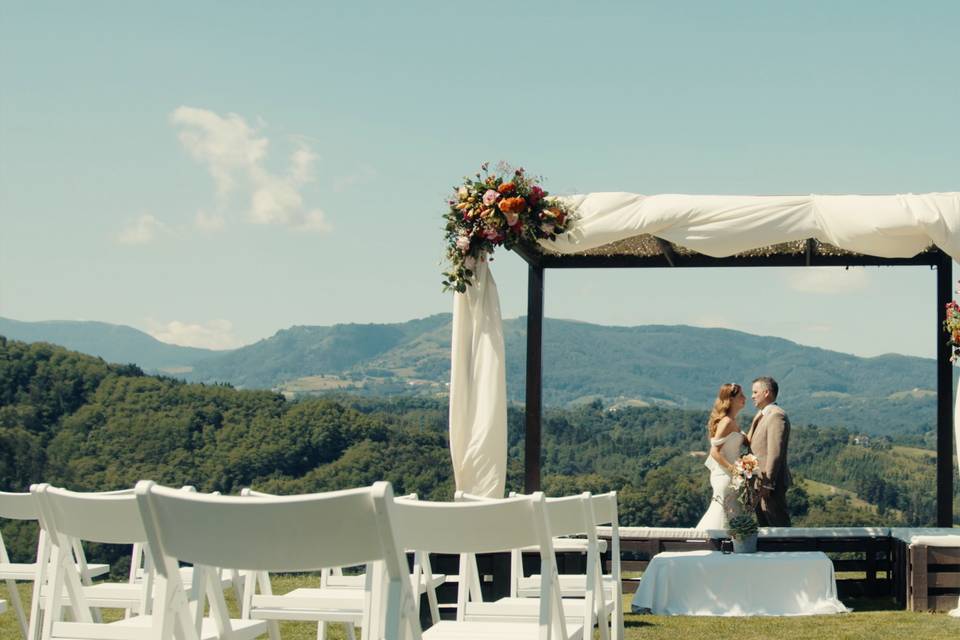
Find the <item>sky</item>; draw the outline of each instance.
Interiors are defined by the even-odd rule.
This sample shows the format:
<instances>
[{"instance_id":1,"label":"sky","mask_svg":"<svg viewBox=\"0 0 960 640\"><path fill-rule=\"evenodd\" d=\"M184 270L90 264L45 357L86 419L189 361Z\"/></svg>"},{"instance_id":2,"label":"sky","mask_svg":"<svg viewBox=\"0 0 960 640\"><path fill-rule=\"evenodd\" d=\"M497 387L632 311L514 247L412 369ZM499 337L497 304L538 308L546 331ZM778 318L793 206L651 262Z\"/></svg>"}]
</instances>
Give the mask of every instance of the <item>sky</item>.
<instances>
[{"instance_id":1,"label":"sky","mask_svg":"<svg viewBox=\"0 0 960 640\"><path fill-rule=\"evenodd\" d=\"M222 349L251 343L292 325L405 321L452 310L452 295L441 290L445 199L451 188L486 161L507 161L544 177L545 187L556 195L602 191L714 194L900 193L960 190L959 2L854 2L317 2L13 3L0 2L0 316L22 320L96 320L133 326L168 342ZM545 315L620 326L657 323L725 327L865 356L893 352L932 357L936 350L935 275L928 268L766 269L547 271ZM504 318L526 313L526 263L501 249L493 262Z\"/></svg>"}]
</instances>

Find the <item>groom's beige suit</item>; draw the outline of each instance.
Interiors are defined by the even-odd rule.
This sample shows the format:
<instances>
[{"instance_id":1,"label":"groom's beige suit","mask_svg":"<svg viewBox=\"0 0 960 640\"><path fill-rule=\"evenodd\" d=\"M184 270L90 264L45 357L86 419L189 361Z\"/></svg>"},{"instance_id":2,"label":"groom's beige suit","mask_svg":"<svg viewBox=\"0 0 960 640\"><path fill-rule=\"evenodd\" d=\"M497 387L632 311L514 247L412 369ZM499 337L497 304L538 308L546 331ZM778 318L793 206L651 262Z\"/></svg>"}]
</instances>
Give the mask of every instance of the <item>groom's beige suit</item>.
<instances>
[{"instance_id":1,"label":"groom's beige suit","mask_svg":"<svg viewBox=\"0 0 960 640\"><path fill-rule=\"evenodd\" d=\"M757 507L758 522L762 526L790 526L790 518L786 502L786 491L792 480L787 461L787 454L790 431L790 421L783 409L775 404L769 404L757 414L752 423L748 436L751 451L758 459L761 471L761 485L769 489L769 493L761 499Z\"/></svg>"}]
</instances>

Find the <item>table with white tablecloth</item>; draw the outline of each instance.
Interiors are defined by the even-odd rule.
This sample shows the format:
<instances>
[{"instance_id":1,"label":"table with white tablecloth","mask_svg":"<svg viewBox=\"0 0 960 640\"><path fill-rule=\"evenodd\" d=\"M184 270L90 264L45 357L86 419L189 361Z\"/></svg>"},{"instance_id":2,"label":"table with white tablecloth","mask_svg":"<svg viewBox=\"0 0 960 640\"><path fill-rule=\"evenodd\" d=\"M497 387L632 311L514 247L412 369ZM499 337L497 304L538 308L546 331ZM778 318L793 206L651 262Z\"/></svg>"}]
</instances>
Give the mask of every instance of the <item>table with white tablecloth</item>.
<instances>
[{"instance_id":1,"label":"table with white tablecloth","mask_svg":"<svg viewBox=\"0 0 960 640\"><path fill-rule=\"evenodd\" d=\"M687 552L664 552L653 557L644 573L633 599L632 607L635 612L650 612L661 615L742 616L787 616L832 614L850 611L838 600L833 565L830 559L822 552L765 552L750 554L726 554L719 551L691 551Z\"/></svg>"}]
</instances>

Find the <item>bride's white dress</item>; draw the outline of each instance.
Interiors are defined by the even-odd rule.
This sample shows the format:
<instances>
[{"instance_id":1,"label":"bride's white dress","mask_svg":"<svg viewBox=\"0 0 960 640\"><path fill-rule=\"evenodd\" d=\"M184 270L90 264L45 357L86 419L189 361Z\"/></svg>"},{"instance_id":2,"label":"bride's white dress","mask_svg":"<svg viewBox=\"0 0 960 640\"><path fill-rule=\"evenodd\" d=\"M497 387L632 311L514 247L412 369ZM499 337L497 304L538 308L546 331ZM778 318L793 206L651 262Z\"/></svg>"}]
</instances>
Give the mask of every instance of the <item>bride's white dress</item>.
<instances>
[{"instance_id":1,"label":"bride's white dress","mask_svg":"<svg viewBox=\"0 0 960 640\"><path fill-rule=\"evenodd\" d=\"M731 486L731 476L718 462L708 455L705 465L710 471L710 478L713 494L708 509L695 527L700 530L715 529L728 529L728 510L736 512L738 505L736 495ZM738 459L744 437L742 433L737 430L719 438L714 438L710 440L711 447L720 446L720 451L725 460L732 464Z\"/></svg>"}]
</instances>

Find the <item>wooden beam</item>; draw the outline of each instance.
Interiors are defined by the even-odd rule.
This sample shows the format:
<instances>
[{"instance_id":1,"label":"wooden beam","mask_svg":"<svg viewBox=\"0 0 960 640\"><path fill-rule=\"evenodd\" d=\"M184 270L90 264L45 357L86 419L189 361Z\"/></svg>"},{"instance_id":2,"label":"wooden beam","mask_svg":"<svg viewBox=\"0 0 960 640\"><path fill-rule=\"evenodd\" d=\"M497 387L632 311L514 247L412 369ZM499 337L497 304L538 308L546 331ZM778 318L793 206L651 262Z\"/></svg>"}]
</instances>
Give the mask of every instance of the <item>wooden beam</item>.
<instances>
[{"instance_id":1,"label":"wooden beam","mask_svg":"<svg viewBox=\"0 0 960 640\"><path fill-rule=\"evenodd\" d=\"M675 257L676 255L670 243L660 237L653 236L663 255L670 267L675 267Z\"/></svg>"},{"instance_id":2,"label":"wooden beam","mask_svg":"<svg viewBox=\"0 0 960 640\"><path fill-rule=\"evenodd\" d=\"M528 494L541 489L541 471L540 467L542 410L542 341L544 286L544 270L542 266L537 266L531 264L528 268L528 298L526 350L525 441L524 468L525 472L524 489Z\"/></svg>"},{"instance_id":3,"label":"wooden beam","mask_svg":"<svg viewBox=\"0 0 960 640\"><path fill-rule=\"evenodd\" d=\"M528 265L539 266L541 262L541 255L537 247L533 247L523 244L517 244L512 249L512 251L521 257Z\"/></svg>"},{"instance_id":4,"label":"wooden beam","mask_svg":"<svg viewBox=\"0 0 960 640\"><path fill-rule=\"evenodd\" d=\"M675 253L672 266L678 268L755 267L802 267L807 266L806 254L776 254L768 256L738 256L722 258L716 258L700 254L684 255ZM558 269L587 268L667 268L662 255L647 256L559 255L542 255L540 264L545 268ZM934 266L940 263L937 254L923 253L910 258L886 258L862 255L846 256L816 255L814 262L817 266Z\"/></svg>"},{"instance_id":5,"label":"wooden beam","mask_svg":"<svg viewBox=\"0 0 960 640\"><path fill-rule=\"evenodd\" d=\"M953 297L952 258L940 251L940 263L936 266L937 276L937 325L935 334L937 341L937 447L936 490L937 511L936 518L938 527L951 527L953 523L952 505L953 496L953 386L950 337L943 327L946 316L946 305Z\"/></svg>"}]
</instances>

